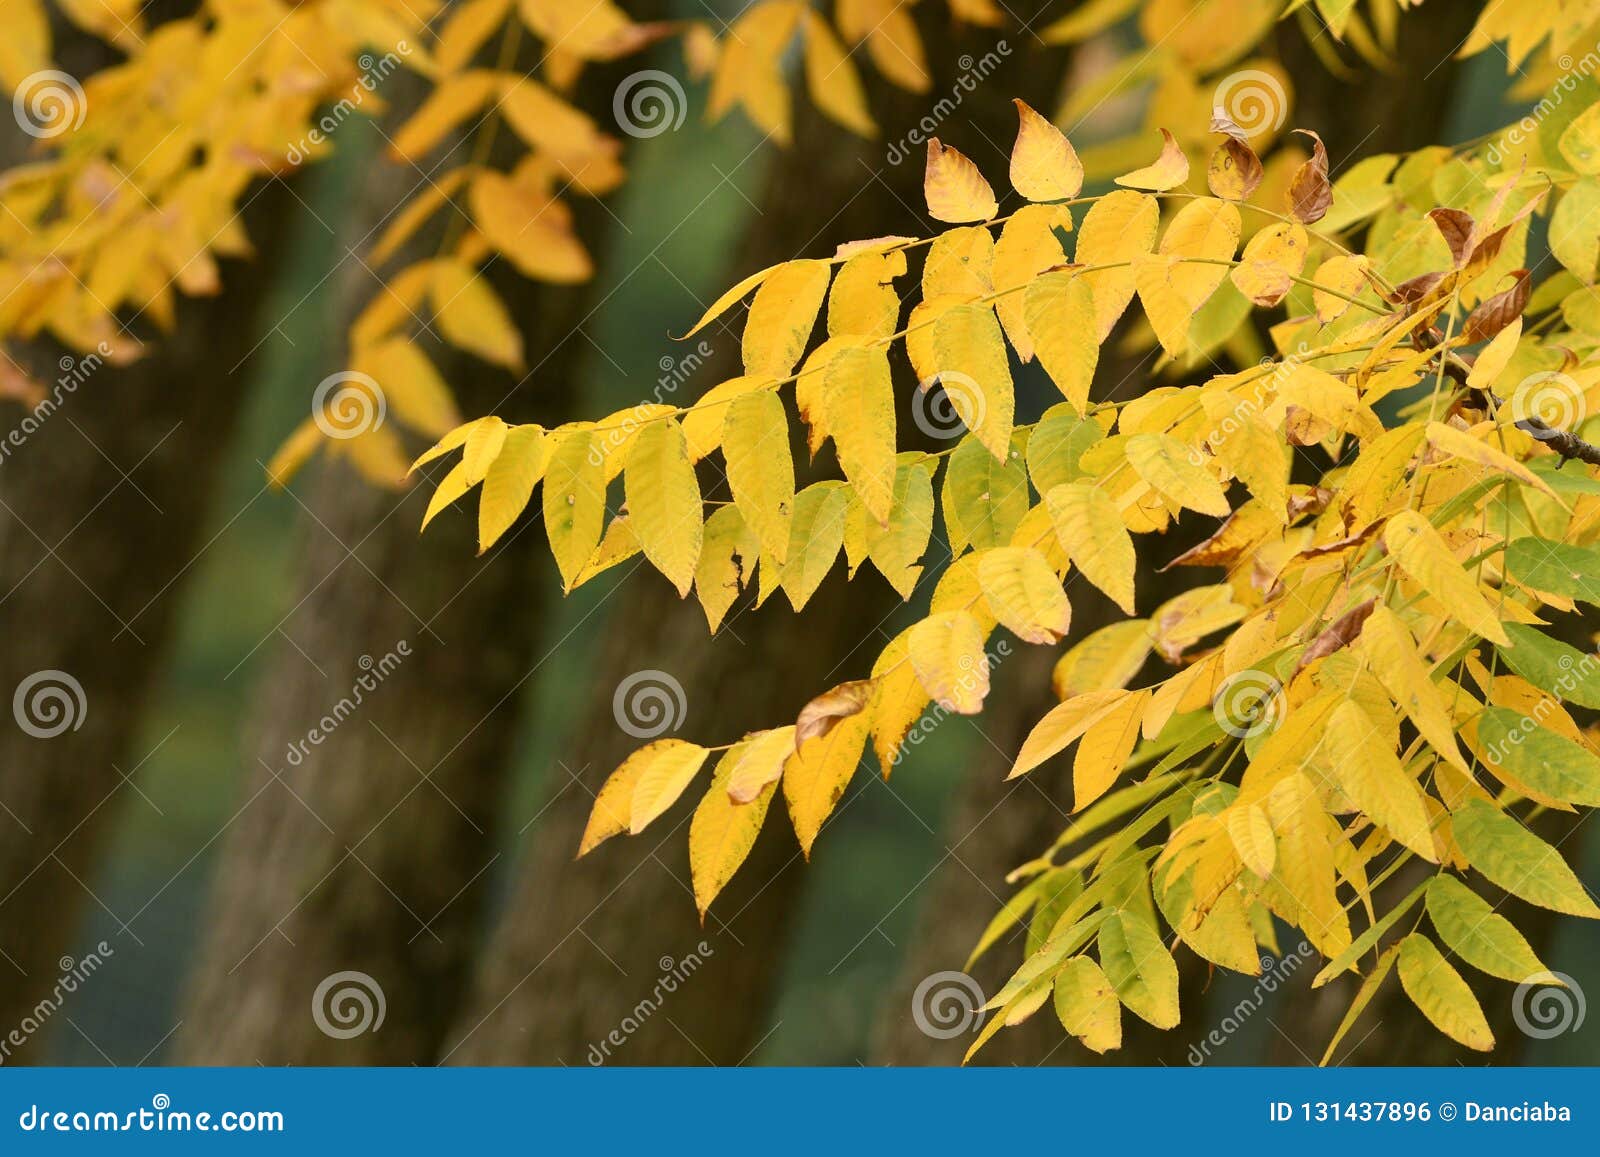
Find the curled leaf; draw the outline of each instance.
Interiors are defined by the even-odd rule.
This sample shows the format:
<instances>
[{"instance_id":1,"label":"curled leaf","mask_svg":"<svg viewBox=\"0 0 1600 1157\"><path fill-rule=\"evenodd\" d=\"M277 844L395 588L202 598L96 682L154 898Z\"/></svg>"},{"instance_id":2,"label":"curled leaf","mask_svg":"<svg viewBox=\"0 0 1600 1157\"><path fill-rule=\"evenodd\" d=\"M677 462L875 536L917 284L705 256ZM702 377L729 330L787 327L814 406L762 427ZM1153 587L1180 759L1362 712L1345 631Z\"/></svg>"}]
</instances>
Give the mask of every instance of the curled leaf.
<instances>
[{"instance_id":1,"label":"curled leaf","mask_svg":"<svg viewBox=\"0 0 1600 1157\"><path fill-rule=\"evenodd\" d=\"M1320 136L1311 130L1298 129L1294 130L1313 139L1313 155L1297 169L1291 182L1289 192L1289 207L1295 218L1304 224L1312 224L1322 219L1330 209L1333 201L1327 153Z\"/></svg>"},{"instance_id":2,"label":"curled leaf","mask_svg":"<svg viewBox=\"0 0 1600 1157\"><path fill-rule=\"evenodd\" d=\"M809 738L826 736L841 720L860 713L870 702L875 684L872 678L845 682L818 695L805 705L800 712L795 726L794 745L797 751Z\"/></svg>"},{"instance_id":3,"label":"curled leaf","mask_svg":"<svg viewBox=\"0 0 1600 1157\"><path fill-rule=\"evenodd\" d=\"M1163 137L1162 151L1156 161L1150 165L1116 178L1115 183L1125 187L1156 192L1167 191L1185 183L1189 175L1189 162L1181 147L1171 132L1163 128L1161 132Z\"/></svg>"}]
</instances>

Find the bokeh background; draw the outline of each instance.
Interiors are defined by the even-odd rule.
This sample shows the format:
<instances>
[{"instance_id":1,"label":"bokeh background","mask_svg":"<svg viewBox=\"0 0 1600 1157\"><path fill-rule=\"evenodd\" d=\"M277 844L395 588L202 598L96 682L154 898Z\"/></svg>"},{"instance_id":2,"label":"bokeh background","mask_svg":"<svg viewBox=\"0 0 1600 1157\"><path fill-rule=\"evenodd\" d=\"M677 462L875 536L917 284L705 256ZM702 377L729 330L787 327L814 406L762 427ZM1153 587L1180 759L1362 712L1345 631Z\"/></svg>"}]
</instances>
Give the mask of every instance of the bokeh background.
<instances>
[{"instance_id":1,"label":"bokeh background","mask_svg":"<svg viewBox=\"0 0 1600 1157\"><path fill-rule=\"evenodd\" d=\"M87 719L136 716L111 780L26 738L6 746L6 777L46 776L90 819L32 857L43 865L0 909L6 944L28 943L42 911L71 918L63 954L82 961L103 941L115 951L43 1026L21 1059L48 1064L590 1062L597 1044L614 1063L951 1063L966 1041L930 1038L912 1027L912 993L924 976L955 969L1004 891L1003 869L1028 857L1061 816L1047 786L1000 794L996 784L1019 731L1040 712L1041 664L1021 657L1002 663L995 695L1017 718L946 719L887 780L863 770L806 866L783 831L699 929L687 884L685 807L638 849L611 844L576 866L574 817L633 739L605 732L619 678L647 668L672 673L685 689L684 734L719 742L807 699L831 672L854 678L904 618L878 579L865 610L848 606L837 569L797 629L783 613L738 614L710 648L695 607L679 608L660 576L621 569L564 600L533 518L484 561L470 559L470 503L418 540L418 496L377 494L345 467L316 464L285 493L265 487L264 464L341 357L351 301L375 285L353 252L383 167L384 127L358 118L338 128L334 158L290 179L262 233L263 262L226 267L226 277L264 283L250 324L212 329L169 390L226 397L217 462L200 473L187 547L129 612L111 591L145 561L141 525L113 517L164 456L118 461L100 512L46 510L49 494L18 481L40 457L95 454L88 413L119 388L119 370L97 374L44 435L0 466L8 587L53 591L46 618L18 630L76 638L86 665L127 623L154 655L137 685L89 684ZM523 296L519 322L565 327L557 358L517 388L519 412L593 416L648 397L688 348L673 340L720 290L771 256L819 255L856 236L919 230L920 153L891 165L881 142L850 141L802 109L796 144L785 153L736 116L707 126L702 85L688 84L689 114L678 130L629 143L630 181L584 222L600 273L578 302ZM1301 83L1299 121L1323 128L1338 169L1383 149L1473 138L1517 114L1499 55L1443 63L1456 33L1409 25L1445 21L1444 0L1407 19L1401 68L1324 77L1291 25L1276 48ZM1188 975L1184 1024L1163 1041L1133 1033L1121 1062L1183 1064L1226 1017L1225 1043L1204 1048L1207 1063L1306 1063L1343 1008L1307 992L1308 966L1266 992L1251 978ZM1093 59L1050 56L1017 28L930 30L936 95L950 90L957 59L1009 36L1018 51L939 130L998 178L1010 139L1008 97L1025 86L1045 108ZM404 637L414 654L303 768L286 767L282 747L348 692L361 655L380 656ZM317 981L346 968L374 976L386 995L384 1026L351 1042L328 1037L311 1022ZM1394 1000L1352 1036L1355 1062L1465 1061ZM1546 962L1600 993L1600 929L1566 920L1547 939ZM1493 1062L1592 1063L1599 1031L1589 1024L1542 1041L1511 1032ZM998 1061L1088 1062L1049 1024ZM737 332L713 326L710 357L680 387L691 397L726 377ZM91 539L120 552L88 594L60 573ZM705 965L641 1017L639 1004L704 942ZM915 122L930 99L877 88L887 125ZM1104 140L1138 122L1138 103L1119 102L1080 130ZM1565 845L1591 888L1600 887L1600 842L1579 832ZM733 17L738 2L679 3L684 18ZM13 956L0 981L20 991L42 978ZM1480 989L1499 1027L1511 986ZM682 74L678 49L663 45L650 65ZM110 791L73 800L74 778ZM1047 387L1019 376L1036 409ZM608 1048L607 1025L637 1024ZM505 396L509 377L477 395Z\"/></svg>"}]
</instances>

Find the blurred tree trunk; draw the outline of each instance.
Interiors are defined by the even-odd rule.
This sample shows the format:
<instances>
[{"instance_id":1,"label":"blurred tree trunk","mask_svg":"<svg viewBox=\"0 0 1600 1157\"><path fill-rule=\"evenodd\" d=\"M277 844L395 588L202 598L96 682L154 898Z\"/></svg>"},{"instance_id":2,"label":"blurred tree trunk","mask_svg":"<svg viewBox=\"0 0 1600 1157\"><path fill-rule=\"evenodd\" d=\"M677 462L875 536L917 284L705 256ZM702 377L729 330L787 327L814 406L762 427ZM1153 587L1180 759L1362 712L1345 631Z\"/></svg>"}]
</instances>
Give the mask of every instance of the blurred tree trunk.
<instances>
[{"instance_id":1,"label":"blurred tree trunk","mask_svg":"<svg viewBox=\"0 0 1600 1157\"><path fill-rule=\"evenodd\" d=\"M249 371L227 372L255 344L260 312L290 225L288 190L275 180L250 192L241 223L258 248L259 261L222 263L223 294L180 302L172 335L136 325L149 342L143 359L121 367L39 340L10 350L48 391L63 379L78 383L20 444L8 446L0 475L0 687L16 718L0 729L0 977L0 1025L12 1026L53 990L86 908L100 903L90 889L107 830L126 800L120 792L150 752L135 748L146 702L163 669L187 573L200 552L216 481L244 400ZM114 59L107 47L68 26L56 28L58 63L84 77ZM21 159L34 140L12 130L0 143L5 165ZM5 404L0 419L15 434L33 408Z\"/></svg>"},{"instance_id":2,"label":"blurred tree trunk","mask_svg":"<svg viewBox=\"0 0 1600 1157\"><path fill-rule=\"evenodd\" d=\"M258 692L250 783L224 849L178 1051L196 1063L397 1064L431 1062L458 1004L496 851L496 819L511 768L521 690L538 666L539 610L530 563L544 535L530 515L483 558L476 557L476 499L443 512L422 538L417 531L434 486L424 483L399 494L374 487L337 462L322 465L303 503L298 589ZM557 422L570 415L585 345L578 330L595 299L594 287L541 286L497 260L486 273L523 331L530 373L520 379L436 341L427 348L466 417L495 413L511 421ZM423 177L408 165L376 162L351 227L350 245L360 253ZM399 663L320 744L306 745L307 736L386 654ZM382 1030L345 1034L338 993L383 993ZM340 295L347 319L373 298L379 280L358 261ZM611 224L593 203L577 203L578 233L592 250L609 234ZM408 246L393 268L438 252L437 227ZM597 116L612 90L598 73L582 86ZM396 124L425 93L415 84L396 101Z\"/></svg>"},{"instance_id":3,"label":"blurred tree trunk","mask_svg":"<svg viewBox=\"0 0 1600 1157\"><path fill-rule=\"evenodd\" d=\"M1015 785L1002 782L1007 764L1034 723L1052 707L1047 666L1036 662L1033 674L1011 696L992 695L983 725L1002 754L976 765L954 810L947 842L951 859L928 884L927 915L908 955L895 996L886 1005L879 1028L879 1060L899 1064L956 1064L972 1039L971 1033L948 1039L930 1037L918 1029L911 1013L915 986L936 972L958 970L1011 889L1004 881L1006 872L1043 851L1065 825L1070 780L1063 767L1040 769ZM1297 23L1289 20L1280 29L1281 50L1297 90L1290 124L1319 130L1327 145L1336 173L1363 156L1436 144L1461 71L1452 58L1473 23L1471 6L1460 5L1434 12L1407 14L1402 20L1399 70L1390 76L1362 68L1355 77L1334 78L1318 60ZM976 1058L982 1063L1103 1063L1066 1036L1047 1006L1024 1026L999 1033ZM1132 1016L1124 1016L1124 1031L1133 1030L1111 1063L1184 1063L1192 1032L1156 1033ZM1019 962L1022 937L1015 933L999 941L974 970L983 991L993 994ZM1205 1025L1205 964L1182 951L1184 1025ZM1147 611L1191 582L1144 572L1150 561L1141 557L1140 604ZM1094 594L1089 614L1076 607L1072 634L1061 650L1122 615ZM1162 560L1178 553L1184 545L1163 543ZM1308 983L1314 969L1304 969L1295 983ZM1148 366L1134 367L1132 389ZM1077 604L1086 587L1068 588ZM1280 1057L1277 1063L1300 1063L1301 1057ZM1129 377L1101 372L1106 381Z\"/></svg>"},{"instance_id":4,"label":"blurred tree trunk","mask_svg":"<svg viewBox=\"0 0 1600 1157\"><path fill-rule=\"evenodd\" d=\"M683 686L691 720L682 733L718 743L791 718L810 696L841 680L862 677L890 635L880 627L890 606L867 592L888 590L879 578L862 575L848 592L835 575L799 618L775 595L773 605L710 638L697 605L667 605L660 583L651 583L622 608L592 678L569 773L558 769L514 895L486 951L472 1003L453 1033L445 1058L452 1063L736 1064L745 1059L763 1037L799 894L800 855L778 800L759 843L700 929L688 883L686 836L692 802L684 801L644 837L614 840L578 863L572 861L596 791L614 767L642 742L622 732L612 715L612 691L631 673L656 666ZM917 9L933 77L929 94L909 94L884 84L863 64L882 140L864 142L818 116L804 95L796 95L796 143L778 155L748 239L727 281L784 259L828 253L839 242L882 235L923 233L923 149L906 138L946 92L962 103L939 130L991 172L1002 172L1016 126L1013 96L1049 108L1063 61L1014 27L996 31L953 31L944 10ZM660 979L694 952L694 976L665 999L658 1015L638 1015ZM722 377L734 376L735 337L717 337ZM975 59L993 50L993 71L974 74ZM964 94L957 83L975 74L986 78ZM885 168L885 142L900 142ZM1039 4L1015 14L1025 21ZM912 382L898 391L907 402Z\"/></svg>"}]
</instances>

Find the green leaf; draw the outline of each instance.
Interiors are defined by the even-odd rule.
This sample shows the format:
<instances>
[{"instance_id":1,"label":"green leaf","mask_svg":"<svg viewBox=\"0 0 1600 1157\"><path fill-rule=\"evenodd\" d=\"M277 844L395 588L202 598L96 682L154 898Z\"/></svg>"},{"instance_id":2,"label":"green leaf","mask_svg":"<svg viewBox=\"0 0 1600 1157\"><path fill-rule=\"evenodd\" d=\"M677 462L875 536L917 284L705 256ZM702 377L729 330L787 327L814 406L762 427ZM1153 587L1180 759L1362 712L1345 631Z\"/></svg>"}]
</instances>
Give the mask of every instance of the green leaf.
<instances>
[{"instance_id":1,"label":"green leaf","mask_svg":"<svg viewBox=\"0 0 1600 1157\"><path fill-rule=\"evenodd\" d=\"M1511 577L1537 590L1600 605L1600 550L1533 537L1526 537L1510 542L1505 553L1505 565Z\"/></svg>"},{"instance_id":2,"label":"green leaf","mask_svg":"<svg viewBox=\"0 0 1600 1157\"><path fill-rule=\"evenodd\" d=\"M1505 629L1512 645L1498 648L1510 669L1529 682L1563 700L1583 707L1600 708L1600 656L1580 651L1526 624L1506 623Z\"/></svg>"},{"instance_id":3,"label":"green leaf","mask_svg":"<svg viewBox=\"0 0 1600 1157\"><path fill-rule=\"evenodd\" d=\"M1009 545L1012 536L1028 511L1030 502L1027 474L1021 455L1016 450L1003 462L999 461L973 435L967 435L950 456L943 487L943 506L952 553L959 554L965 544L980 549Z\"/></svg>"},{"instance_id":4,"label":"green leaf","mask_svg":"<svg viewBox=\"0 0 1600 1157\"><path fill-rule=\"evenodd\" d=\"M1157 1028L1170 1029L1179 1023L1178 973L1175 962L1152 924L1130 912L1120 911L1111 914L1100 928L1099 945L1101 965L1121 1001L1131 1011Z\"/></svg>"},{"instance_id":5,"label":"green leaf","mask_svg":"<svg viewBox=\"0 0 1600 1157\"><path fill-rule=\"evenodd\" d=\"M1452 814L1453 835L1470 865L1493 883L1531 903L1560 912L1597 919L1600 913L1581 883L1556 850L1488 801L1473 799Z\"/></svg>"},{"instance_id":6,"label":"green leaf","mask_svg":"<svg viewBox=\"0 0 1600 1157\"><path fill-rule=\"evenodd\" d=\"M1442 942L1463 960L1484 972L1520 984L1535 975L1547 972L1525 939L1508 920L1494 912L1490 904L1453 876L1440 874L1429 883L1427 893L1427 912Z\"/></svg>"},{"instance_id":7,"label":"green leaf","mask_svg":"<svg viewBox=\"0 0 1600 1157\"><path fill-rule=\"evenodd\" d=\"M1401 942L1398 964L1402 985L1407 994L1435 1027L1456 1041L1478 1051L1487 1051L1493 1048L1494 1040L1480 1006L1466 983L1427 937L1413 932Z\"/></svg>"},{"instance_id":8,"label":"green leaf","mask_svg":"<svg viewBox=\"0 0 1600 1157\"><path fill-rule=\"evenodd\" d=\"M836 480L825 480L808 486L796 495L791 525L791 535L787 558L781 569L781 584L796 611L802 610L832 566L843 544L845 519L848 504L846 487Z\"/></svg>"},{"instance_id":9,"label":"green leaf","mask_svg":"<svg viewBox=\"0 0 1600 1157\"><path fill-rule=\"evenodd\" d=\"M1486 763L1492 768L1503 768L1518 780L1552 798L1585 806L1600 806L1600 759L1580 744L1539 726L1532 717L1508 708L1490 706L1478 719L1478 735Z\"/></svg>"},{"instance_id":10,"label":"green leaf","mask_svg":"<svg viewBox=\"0 0 1600 1157\"><path fill-rule=\"evenodd\" d=\"M932 489L932 469L925 461L901 462L897 469L893 502L887 528L872 528L868 554L873 564L904 599L909 599L922 572L920 561L928 547L933 526L934 504Z\"/></svg>"},{"instance_id":11,"label":"green leaf","mask_svg":"<svg viewBox=\"0 0 1600 1157\"><path fill-rule=\"evenodd\" d=\"M1592 224L1600 212L1600 183L1593 179L1585 179L1577 182L1561 197L1551 218L1549 229L1549 243L1551 251L1564 266L1586 283L1594 283L1597 261L1600 257L1600 238Z\"/></svg>"},{"instance_id":12,"label":"green leaf","mask_svg":"<svg viewBox=\"0 0 1600 1157\"><path fill-rule=\"evenodd\" d=\"M1319 988L1354 966L1361 956L1375 947L1379 941L1427 891L1428 881L1418 885L1402 900L1375 922L1343 952L1323 968L1312 980L1312 988Z\"/></svg>"},{"instance_id":13,"label":"green leaf","mask_svg":"<svg viewBox=\"0 0 1600 1157\"><path fill-rule=\"evenodd\" d=\"M1027 443L1027 469L1036 490L1042 495L1055 486L1086 477L1079 463L1084 452L1105 436L1098 422L1079 417L1067 403L1061 403L1047 410L1035 427Z\"/></svg>"},{"instance_id":14,"label":"green leaf","mask_svg":"<svg viewBox=\"0 0 1600 1157\"><path fill-rule=\"evenodd\" d=\"M1380 955L1371 973L1366 977L1336 1030L1319 1062L1319 1066L1326 1066L1332 1058L1338 1046L1371 1002L1392 969L1400 950L1400 945L1393 945Z\"/></svg>"},{"instance_id":15,"label":"green leaf","mask_svg":"<svg viewBox=\"0 0 1600 1157\"><path fill-rule=\"evenodd\" d=\"M1101 1054L1119 1047L1122 1039L1120 1009L1116 993L1102 969L1089 957L1076 957L1069 961L1056 978L1054 992L1054 1007L1063 1027L1091 1050Z\"/></svg>"}]
</instances>

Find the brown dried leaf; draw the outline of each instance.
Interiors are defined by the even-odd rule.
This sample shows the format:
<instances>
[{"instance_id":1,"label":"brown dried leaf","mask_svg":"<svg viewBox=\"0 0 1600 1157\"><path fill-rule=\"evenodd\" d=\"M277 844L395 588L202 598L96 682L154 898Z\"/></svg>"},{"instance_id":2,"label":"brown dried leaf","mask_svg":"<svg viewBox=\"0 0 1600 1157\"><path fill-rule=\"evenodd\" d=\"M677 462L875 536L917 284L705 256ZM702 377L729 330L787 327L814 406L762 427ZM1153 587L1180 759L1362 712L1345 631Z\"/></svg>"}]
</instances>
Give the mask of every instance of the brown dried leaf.
<instances>
[{"instance_id":1,"label":"brown dried leaf","mask_svg":"<svg viewBox=\"0 0 1600 1157\"><path fill-rule=\"evenodd\" d=\"M1289 189L1289 204L1292 214L1303 224L1312 224L1322 219L1331 207L1333 198L1329 174L1328 156L1320 136L1311 130L1298 129L1294 130L1313 139L1313 155L1296 170Z\"/></svg>"},{"instance_id":2,"label":"brown dried leaf","mask_svg":"<svg viewBox=\"0 0 1600 1157\"><path fill-rule=\"evenodd\" d=\"M1465 324L1463 335L1465 341L1473 343L1490 339L1521 316L1530 298L1532 287L1529 271L1524 268L1513 272L1515 280L1510 288L1483 300L1470 314Z\"/></svg>"},{"instance_id":3,"label":"brown dried leaf","mask_svg":"<svg viewBox=\"0 0 1600 1157\"><path fill-rule=\"evenodd\" d=\"M1427 214L1439 230L1451 252L1455 268L1463 268L1472 251L1476 224L1471 215L1462 210L1447 208L1435 208Z\"/></svg>"},{"instance_id":4,"label":"brown dried leaf","mask_svg":"<svg viewBox=\"0 0 1600 1157\"><path fill-rule=\"evenodd\" d=\"M874 679L864 679L845 682L815 697L802 708L796 721L794 741L796 751L808 738L824 736L841 720L864 710L870 701L874 687Z\"/></svg>"},{"instance_id":5,"label":"brown dried leaf","mask_svg":"<svg viewBox=\"0 0 1600 1157\"><path fill-rule=\"evenodd\" d=\"M1335 621L1308 646L1297 665L1296 671L1303 669L1319 659L1332 654L1350 645L1359 636L1362 626L1376 608L1377 598L1372 598L1352 609Z\"/></svg>"}]
</instances>

